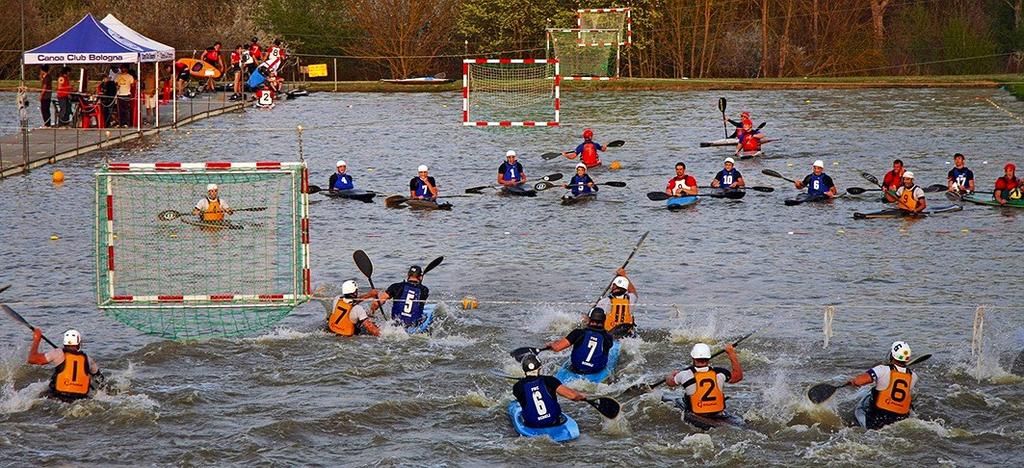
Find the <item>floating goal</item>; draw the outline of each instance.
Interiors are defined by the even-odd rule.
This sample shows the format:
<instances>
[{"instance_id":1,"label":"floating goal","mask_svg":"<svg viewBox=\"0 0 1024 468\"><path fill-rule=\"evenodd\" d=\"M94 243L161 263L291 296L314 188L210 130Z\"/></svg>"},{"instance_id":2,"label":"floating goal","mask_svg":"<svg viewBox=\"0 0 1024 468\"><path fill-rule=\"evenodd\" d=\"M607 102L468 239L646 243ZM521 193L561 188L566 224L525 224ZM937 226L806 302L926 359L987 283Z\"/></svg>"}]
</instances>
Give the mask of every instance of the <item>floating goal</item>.
<instances>
[{"instance_id":1,"label":"floating goal","mask_svg":"<svg viewBox=\"0 0 1024 468\"><path fill-rule=\"evenodd\" d=\"M209 162L205 163L113 163L96 174L96 294L98 307L119 321L144 332L169 339L187 340L244 335L267 328L310 297L307 173L305 163L262 162L248 163ZM218 198L227 205L223 220L209 220L192 213L197 203L207 197L207 184L218 184Z\"/></svg>"},{"instance_id":2,"label":"floating goal","mask_svg":"<svg viewBox=\"0 0 1024 468\"><path fill-rule=\"evenodd\" d=\"M597 9L577 9L577 28L582 30L607 29L614 29L620 31L620 36L619 45L632 45L631 12L631 8L601 8Z\"/></svg>"},{"instance_id":3,"label":"floating goal","mask_svg":"<svg viewBox=\"0 0 1024 468\"><path fill-rule=\"evenodd\" d=\"M608 80L619 77L620 43L620 31L616 29L547 29L546 49L548 57L558 59L563 80Z\"/></svg>"},{"instance_id":4,"label":"floating goal","mask_svg":"<svg viewBox=\"0 0 1024 468\"><path fill-rule=\"evenodd\" d=\"M559 122L560 102L559 91L561 78L558 59L466 59L463 63L463 125L468 126L557 126Z\"/></svg>"}]
</instances>

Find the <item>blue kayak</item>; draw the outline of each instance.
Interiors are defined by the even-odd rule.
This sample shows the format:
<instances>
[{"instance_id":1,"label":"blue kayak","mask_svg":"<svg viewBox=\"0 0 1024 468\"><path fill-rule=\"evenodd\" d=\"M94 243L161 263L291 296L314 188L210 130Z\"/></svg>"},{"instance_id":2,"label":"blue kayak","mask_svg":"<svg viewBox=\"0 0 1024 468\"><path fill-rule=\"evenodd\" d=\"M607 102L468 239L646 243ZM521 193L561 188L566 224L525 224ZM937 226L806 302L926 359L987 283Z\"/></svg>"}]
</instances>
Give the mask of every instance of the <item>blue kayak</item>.
<instances>
[{"instance_id":1,"label":"blue kayak","mask_svg":"<svg viewBox=\"0 0 1024 468\"><path fill-rule=\"evenodd\" d=\"M508 413L514 427L519 434L526 437L531 437L546 436L557 442L565 442L573 440L579 437L580 433L578 425L571 417L563 413L564 423L555 426L543 428L532 428L526 426L521 415L522 409L518 401L513 400L508 407Z\"/></svg>"},{"instance_id":2,"label":"blue kayak","mask_svg":"<svg viewBox=\"0 0 1024 468\"><path fill-rule=\"evenodd\" d=\"M621 346L620 342L616 341L610 349L606 367L602 371L591 374L578 374L569 369L570 363L568 360L555 375L563 384L568 383L574 380L583 379L596 383L600 383L608 378L614 372L620 354Z\"/></svg>"},{"instance_id":3,"label":"blue kayak","mask_svg":"<svg viewBox=\"0 0 1024 468\"><path fill-rule=\"evenodd\" d=\"M427 333L434 319L435 315L436 304L428 304L424 306L423 313L424 319L419 325L406 327L406 332L409 334Z\"/></svg>"},{"instance_id":4,"label":"blue kayak","mask_svg":"<svg viewBox=\"0 0 1024 468\"><path fill-rule=\"evenodd\" d=\"M669 210L677 210L697 203L699 199L697 196L685 196L681 197L676 197L670 198L666 200L666 205Z\"/></svg>"}]
</instances>

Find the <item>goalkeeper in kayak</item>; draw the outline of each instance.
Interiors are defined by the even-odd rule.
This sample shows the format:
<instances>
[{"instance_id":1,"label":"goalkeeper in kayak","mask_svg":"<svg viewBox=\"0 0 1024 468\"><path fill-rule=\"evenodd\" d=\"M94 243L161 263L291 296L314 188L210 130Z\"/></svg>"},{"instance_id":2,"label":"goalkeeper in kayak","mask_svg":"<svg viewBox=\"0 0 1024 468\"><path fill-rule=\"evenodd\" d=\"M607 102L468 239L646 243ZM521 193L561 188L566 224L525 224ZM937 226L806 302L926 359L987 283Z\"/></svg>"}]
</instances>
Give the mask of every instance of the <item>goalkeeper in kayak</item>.
<instances>
[{"instance_id":1,"label":"goalkeeper in kayak","mask_svg":"<svg viewBox=\"0 0 1024 468\"><path fill-rule=\"evenodd\" d=\"M761 150L761 142L766 136L757 129L753 128L753 123L749 118L745 118L741 123L741 127L737 129L736 134L737 141L736 154L746 151L755 152Z\"/></svg>"},{"instance_id":2,"label":"goalkeeper in kayak","mask_svg":"<svg viewBox=\"0 0 1024 468\"><path fill-rule=\"evenodd\" d=\"M607 145L601 145L593 140L593 131L588 128L584 130L582 135L584 140L574 151L561 153L567 158L572 159L579 158L582 164L585 164L587 168L591 168L602 165L598 155L598 151L603 152L607 150Z\"/></svg>"},{"instance_id":3,"label":"goalkeeper in kayak","mask_svg":"<svg viewBox=\"0 0 1024 468\"><path fill-rule=\"evenodd\" d=\"M637 290L634 284L628 279L626 270L620 267L616 272L616 276L612 282L609 296L600 299L595 307L606 311L607 316L604 322L604 329L617 337L628 336L634 334L635 324L631 311L631 306L637 302Z\"/></svg>"},{"instance_id":4,"label":"goalkeeper in kayak","mask_svg":"<svg viewBox=\"0 0 1024 468\"><path fill-rule=\"evenodd\" d=\"M351 175L347 174L347 164L343 159L336 162L336 172L330 176L328 186L330 191L337 191L352 190L355 188L353 179Z\"/></svg>"},{"instance_id":5,"label":"goalkeeper in kayak","mask_svg":"<svg viewBox=\"0 0 1024 468\"><path fill-rule=\"evenodd\" d=\"M232 210L229 206L226 201L221 200L218 195L219 189L217 184L212 183L207 185L207 196L200 200L195 206L193 210L193 215L200 216L202 221L224 221L225 214L233 214Z\"/></svg>"},{"instance_id":6,"label":"goalkeeper in kayak","mask_svg":"<svg viewBox=\"0 0 1024 468\"><path fill-rule=\"evenodd\" d=\"M726 383L732 384L740 382L743 377L743 370L732 344L726 344L724 348L732 366L732 370L716 367L711 367L710 362L712 355L710 347L703 343L696 343L691 350L692 365L680 371L673 371L666 377L666 384L671 388L683 386L686 399L687 410L699 416L713 417L724 412L726 408L726 398L722 390Z\"/></svg>"},{"instance_id":7,"label":"goalkeeper in kayak","mask_svg":"<svg viewBox=\"0 0 1024 468\"><path fill-rule=\"evenodd\" d=\"M380 330L370 317L376 307L367 307L366 299L377 299L380 295L377 290L371 290L360 297L358 286L355 280L346 280L342 285L342 295L337 297L332 307L332 311L327 320L327 328L330 332L347 337L358 335L365 335L380 336Z\"/></svg>"}]
</instances>

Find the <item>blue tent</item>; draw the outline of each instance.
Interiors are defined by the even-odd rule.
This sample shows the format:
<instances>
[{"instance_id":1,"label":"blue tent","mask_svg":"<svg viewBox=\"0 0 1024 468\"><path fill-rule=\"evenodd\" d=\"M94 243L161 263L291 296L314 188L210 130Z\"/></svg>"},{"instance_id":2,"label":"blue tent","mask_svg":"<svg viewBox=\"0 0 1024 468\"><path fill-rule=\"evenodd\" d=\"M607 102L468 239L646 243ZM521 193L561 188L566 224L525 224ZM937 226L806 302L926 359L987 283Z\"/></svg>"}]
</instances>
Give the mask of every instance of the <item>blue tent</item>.
<instances>
[{"instance_id":1,"label":"blue tent","mask_svg":"<svg viewBox=\"0 0 1024 468\"><path fill-rule=\"evenodd\" d=\"M155 60L158 51L130 40L98 21L89 13L83 19L60 35L46 43L24 53L24 64L74 64L97 63L135 63Z\"/></svg>"}]
</instances>

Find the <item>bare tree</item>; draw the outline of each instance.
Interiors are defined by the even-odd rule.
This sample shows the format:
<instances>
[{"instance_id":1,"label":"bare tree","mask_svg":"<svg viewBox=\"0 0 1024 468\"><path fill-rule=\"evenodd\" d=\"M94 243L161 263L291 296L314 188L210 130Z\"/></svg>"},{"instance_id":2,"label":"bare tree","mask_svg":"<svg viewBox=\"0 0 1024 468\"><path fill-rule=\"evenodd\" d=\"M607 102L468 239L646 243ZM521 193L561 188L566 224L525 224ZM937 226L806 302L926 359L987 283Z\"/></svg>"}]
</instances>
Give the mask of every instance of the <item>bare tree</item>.
<instances>
[{"instance_id":1,"label":"bare tree","mask_svg":"<svg viewBox=\"0 0 1024 468\"><path fill-rule=\"evenodd\" d=\"M1014 14L1013 16L1014 20L1013 23L1014 27L1014 31L1018 31L1020 29L1022 20L1022 8L1024 8L1024 0L1003 0L1012 10Z\"/></svg>"},{"instance_id":2,"label":"bare tree","mask_svg":"<svg viewBox=\"0 0 1024 468\"><path fill-rule=\"evenodd\" d=\"M884 16L885 11L889 4L890 0L870 0L870 5L875 45L876 49L882 50L884 46L885 35Z\"/></svg>"},{"instance_id":3,"label":"bare tree","mask_svg":"<svg viewBox=\"0 0 1024 468\"><path fill-rule=\"evenodd\" d=\"M349 2L348 9L349 18L355 27L364 35L345 48L350 52L371 57L384 62L389 69L392 77L401 78L430 72L436 56L447 46L457 18L459 0L354 0Z\"/></svg>"}]
</instances>

